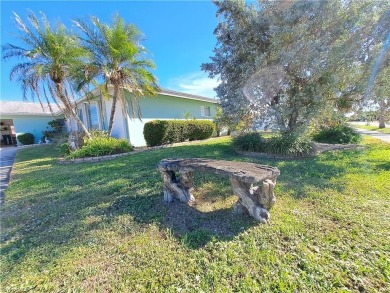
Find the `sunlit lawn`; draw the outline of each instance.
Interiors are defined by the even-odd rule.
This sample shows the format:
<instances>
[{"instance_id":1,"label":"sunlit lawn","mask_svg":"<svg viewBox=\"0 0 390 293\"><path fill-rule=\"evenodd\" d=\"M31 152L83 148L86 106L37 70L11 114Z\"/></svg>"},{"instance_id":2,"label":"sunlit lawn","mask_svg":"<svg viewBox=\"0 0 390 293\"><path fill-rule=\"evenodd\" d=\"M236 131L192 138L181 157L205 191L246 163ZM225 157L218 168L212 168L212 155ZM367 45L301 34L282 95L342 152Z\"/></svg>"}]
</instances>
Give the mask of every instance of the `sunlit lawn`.
<instances>
[{"instance_id":1,"label":"sunlit lawn","mask_svg":"<svg viewBox=\"0 0 390 293\"><path fill-rule=\"evenodd\" d=\"M111 161L73 165L59 165L56 160L57 152L49 146L20 150L17 155L12 182L6 194L6 204L1 209L1 284L3 292L56 292L60 291L95 292L231 292L309 292L390 291L390 145L371 138L365 138L366 149L330 152L311 159L290 161L247 158L234 154L228 137L201 144L165 149L119 158ZM271 225L260 225L247 216L241 217L232 215L232 206L236 199L232 194L228 179L209 174L195 174L195 204L189 207L181 203L163 204L162 181L155 168L160 159L168 157L201 157L230 160L250 161L277 166L281 171L276 190L278 200L272 212Z\"/></svg>"},{"instance_id":2,"label":"sunlit lawn","mask_svg":"<svg viewBox=\"0 0 390 293\"><path fill-rule=\"evenodd\" d=\"M379 128L378 125L364 125L351 123L352 126L363 129L377 131L388 134L390 134L390 130L389 126L386 125L386 128Z\"/></svg>"}]
</instances>

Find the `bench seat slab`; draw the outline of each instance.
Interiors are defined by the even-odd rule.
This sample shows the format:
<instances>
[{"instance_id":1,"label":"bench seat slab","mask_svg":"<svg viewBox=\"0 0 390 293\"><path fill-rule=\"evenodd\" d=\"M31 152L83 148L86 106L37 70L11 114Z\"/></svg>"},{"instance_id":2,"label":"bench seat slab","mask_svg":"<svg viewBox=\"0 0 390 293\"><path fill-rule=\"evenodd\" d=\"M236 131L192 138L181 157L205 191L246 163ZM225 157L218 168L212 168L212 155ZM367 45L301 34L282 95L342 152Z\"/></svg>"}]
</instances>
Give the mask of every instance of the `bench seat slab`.
<instances>
[{"instance_id":1,"label":"bench seat slab","mask_svg":"<svg viewBox=\"0 0 390 293\"><path fill-rule=\"evenodd\" d=\"M157 167L161 174L164 184L163 190L164 196L164 201L171 202L176 198L183 202L189 202L194 200L191 190L193 189L193 174L195 171L208 172L227 176L230 180L234 194L239 198L233 209L234 213L239 214L249 213L249 215L262 223L268 222L270 218L269 211L274 204L276 200L274 193L274 188L276 183L276 179L280 172L277 168L269 166L249 163L193 158L189 159L165 159L161 161Z\"/></svg>"}]
</instances>

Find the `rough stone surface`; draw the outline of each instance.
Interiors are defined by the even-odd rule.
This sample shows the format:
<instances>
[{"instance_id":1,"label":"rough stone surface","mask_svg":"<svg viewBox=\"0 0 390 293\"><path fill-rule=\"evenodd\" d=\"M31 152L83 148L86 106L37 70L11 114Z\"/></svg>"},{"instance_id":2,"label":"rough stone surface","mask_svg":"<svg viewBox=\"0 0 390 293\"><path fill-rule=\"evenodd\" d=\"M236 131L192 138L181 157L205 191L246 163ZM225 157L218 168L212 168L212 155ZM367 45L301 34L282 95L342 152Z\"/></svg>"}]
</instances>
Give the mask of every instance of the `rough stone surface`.
<instances>
[{"instance_id":1,"label":"rough stone surface","mask_svg":"<svg viewBox=\"0 0 390 293\"><path fill-rule=\"evenodd\" d=\"M238 201L234 207L235 214L242 214L247 213L262 223L268 222L270 217L269 211L274 204L276 200L274 193L274 188L276 183L276 179L280 172L277 168L269 166L250 163L194 158L189 159L167 159L161 160L157 167L161 174L164 184L163 192L165 202L171 202L176 198L183 202L189 202L195 200L191 192L193 185L193 173L197 171L204 172L209 172L222 175L229 177L234 194L238 196Z\"/></svg>"}]
</instances>

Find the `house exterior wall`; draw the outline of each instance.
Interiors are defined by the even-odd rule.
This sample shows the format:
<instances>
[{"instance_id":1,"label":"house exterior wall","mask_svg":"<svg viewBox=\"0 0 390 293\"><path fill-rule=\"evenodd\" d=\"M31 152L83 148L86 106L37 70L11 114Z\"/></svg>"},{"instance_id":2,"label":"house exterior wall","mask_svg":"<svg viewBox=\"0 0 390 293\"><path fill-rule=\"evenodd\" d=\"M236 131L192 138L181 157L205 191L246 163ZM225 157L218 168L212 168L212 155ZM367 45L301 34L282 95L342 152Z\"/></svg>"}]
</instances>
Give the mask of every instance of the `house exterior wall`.
<instances>
[{"instance_id":1,"label":"house exterior wall","mask_svg":"<svg viewBox=\"0 0 390 293\"><path fill-rule=\"evenodd\" d=\"M16 116L10 115L1 115L1 119L12 119L15 130L17 136L24 133L32 133L35 138L35 144L41 139L43 135L43 131L47 130L47 128L52 129L47 123L58 118L63 118L63 116L61 117L44 116L20 115Z\"/></svg>"},{"instance_id":2,"label":"house exterior wall","mask_svg":"<svg viewBox=\"0 0 390 293\"><path fill-rule=\"evenodd\" d=\"M117 104L111 135L116 138L123 138L128 139L129 137L125 124L126 123L125 118L122 112L122 108L119 102ZM107 120L107 125L106 130L108 128L108 124L111 112L112 102L112 100L106 100L108 101L104 101L104 105L103 109L105 109Z\"/></svg>"},{"instance_id":3,"label":"house exterior wall","mask_svg":"<svg viewBox=\"0 0 390 293\"><path fill-rule=\"evenodd\" d=\"M142 121L137 118L132 118L131 109L129 109L130 113L129 125L130 139L131 143L135 146L145 146L146 144L143 135L143 128L145 123L156 119L163 120L175 119L179 120L196 118L197 119L211 119L215 116L217 104L205 101L186 99L164 95L158 95L153 97L143 97L139 98L139 102L142 114ZM202 116L201 106L206 107L210 107L210 116L206 117ZM189 114L189 118L185 116Z\"/></svg>"},{"instance_id":4,"label":"house exterior wall","mask_svg":"<svg viewBox=\"0 0 390 293\"><path fill-rule=\"evenodd\" d=\"M212 119L216 114L217 103L206 101L173 96L162 94L152 97L142 97L138 98L142 114L142 121L132 114L130 103L130 96L127 92L126 98L128 102L128 115L124 115L120 103L117 104L112 131L112 136L116 138L121 138L129 140L132 145L137 146L145 146L146 144L143 135L143 130L144 124L150 121L158 119L162 120L175 119L182 120L187 118L190 119L194 118L199 119ZM102 100L98 97L94 100L80 104L78 108L82 110L83 114L83 121L88 128L88 117L87 112L88 105L95 103L101 103L101 111L99 113L99 130L107 130L111 111L112 100ZM77 124L73 119L69 119L67 126L69 131L77 130ZM203 114L210 112L207 116ZM203 108L206 107L207 111Z\"/></svg>"}]
</instances>

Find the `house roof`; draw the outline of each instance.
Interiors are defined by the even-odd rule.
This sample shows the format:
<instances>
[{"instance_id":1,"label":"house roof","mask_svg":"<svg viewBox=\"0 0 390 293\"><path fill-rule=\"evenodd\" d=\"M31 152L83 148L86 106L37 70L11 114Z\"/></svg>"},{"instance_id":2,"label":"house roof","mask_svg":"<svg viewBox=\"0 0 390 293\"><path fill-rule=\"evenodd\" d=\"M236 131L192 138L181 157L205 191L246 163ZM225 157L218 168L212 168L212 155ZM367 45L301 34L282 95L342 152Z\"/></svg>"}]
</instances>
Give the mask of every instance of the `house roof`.
<instances>
[{"instance_id":1,"label":"house roof","mask_svg":"<svg viewBox=\"0 0 390 293\"><path fill-rule=\"evenodd\" d=\"M176 96L176 97L189 99L198 100L209 102L217 104L219 103L219 100L206 97L202 96L185 93L171 90L165 89L160 89L162 90L158 93L162 95Z\"/></svg>"},{"instance_id":2,"label":"house roof","mask_svg":"<svg viewBox=\"0 0 390 293\"><path fill-rule=\"evenodd\" d=\"M157 94L177 97L180 98L188 99L197 100L218 104L220 103L218 99L214 99L202 96L185 93L172 90L165 89L161 89ZM83 96L76 102L77 104L83 102L87 100L87 96ZM99 94L99 90L95 88L91 92L93 96L98 96Z\"/></svg>"},{"instance_id":3,"label":"house roof","mask_svg":"<svg viewBox=\"0 0 390 293\"><path fill-rule=\"evenodd\" d=\"M27 102L9 101L0 101L0 115L22 115L45 116L53 116L47 104L43 104L43 109L40 103L35 103ZM55 115L60 111L59 107L55 104L50 104L52 110Z\"/></svg>"}]
</instances>

